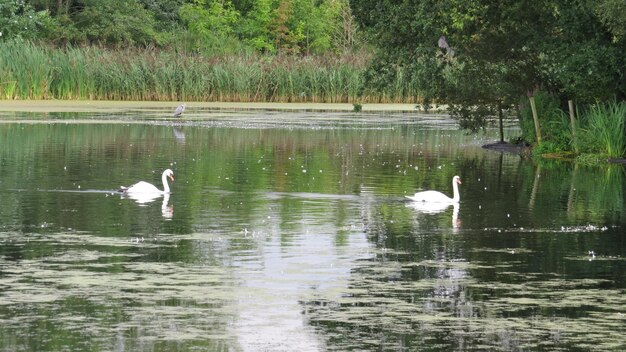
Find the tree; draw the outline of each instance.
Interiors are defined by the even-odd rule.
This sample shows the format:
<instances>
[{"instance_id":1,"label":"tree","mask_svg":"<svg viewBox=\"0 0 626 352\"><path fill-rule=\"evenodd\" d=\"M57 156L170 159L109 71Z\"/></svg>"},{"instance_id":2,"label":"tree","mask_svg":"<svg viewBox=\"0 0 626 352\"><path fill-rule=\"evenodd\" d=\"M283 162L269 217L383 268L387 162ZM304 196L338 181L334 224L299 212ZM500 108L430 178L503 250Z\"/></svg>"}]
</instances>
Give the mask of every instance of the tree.
<instances>
[{"instance_id":1,"label":"tree","mask_svg":"<svg viewBox=\"0 0 626 352\"><path fill-rule=\"evenodd\" d=\"M105 1L95 0L83 0L84 8L73 17L73 21L77 29L84 34L86 40L90 42L98 42L111 45L123 45L127 46L136 45L147 45L158 41L154 18L152 14L145 9L137 0L109 0Z\"/></svg>"},{"instance_id":2,"label":"tree","mask_svg":"<svg viewBox=\"0 0 626 352\"><path fill-rule=\"evenodd\" d=\"M331 44L334 49L341 52L345 52L353 49L357 41L357 29L353 14L349 4L347 0L341 0L337 1L329 1L326 11L328 12L328 16L333 19L329 24L330 28Z\"/></svg>"},{"instance_id":3,"label":"tree","mask_svg":"<svg viewBox=\"0 0 626 352\"><path fill-rule=\"evenodd\" d=\"M44 11L50 14L51 21L45 32L38 38L45 37L57 43L95 43L118 46L159 45L163 40L163 31L172 31L180 26L180 21L178 17L178 7L186 0L109 0L105 1L97 0L30 0L29 2L37 11Z\"/></svg>"},{"instance_id":4,"label":"tree","mask_svg":"<svg viewBox=\"0 0 626 352\"><path fill-rule=\"evenodd\" d=\"M32 39L40 37L51 24L51 20L47 10L37 11L29 4L23 0L0 0L0 40L4 40L17 38L26 39Z\"/></svg>"},{"instance_id":5,"label":"tree","mask_svg":"<svg viewBox=\"0 0 626 352\"><path fill-rule=\"evenodd\" d=\"M273 36L276 50L283 53L294 54L300 53L300 47L298 44L300 38L303 34L296 28L294 28L293 21L293 5L292 0L287 0L285 1L281 1L279 6L275 11L272 22L270 24L270 32Z\"/></svg>"},{"instance_id":6,"label":"tree","mask_svg":"<svg viewBox=\"0 0 626 352\"><path fill-rule=\"evenodd\" d=\"M317 4L310 0L294 0L294 23L297 30L301 33L299 45L305 54L325 52L331 48L331 34L333 22L339 19L332 10L335 1L331 0L321 1Z\"/></svg>"},{"instance_id":7,"label":"tree","mask_svg":"<svg viewBox=\"0 0 626 352\"><path fill-rule=\"evenodd\" d=\"M502 0L447 0L443 1L427 0L409 1L379 0L350 0L355 16L362 27L366 28L380 49L369 76L369 81L374 85L382 85L389 81L385 74L392 71L386 68L397 66L409 67L427 100L436 99L452 104L452 113L461 119L463 126L476 129L485 125L488 117L497 116L503 107L508 107L521 96L540 87L561 95L582 100L605 99L610 95L624 96L624 76L625 71L623 29L622 15L612 15L623 7L623 1L615 0L592 1L542 0L535 1L523 0L513 2Z\"/></svg>"},{"instance_id":8,"label":"tree","mask_svg":"<svg viewBox=\"0 0 626 352\"><path fill-rule=\"evenodd\" d=\"M241 27L240 34L244 41L251 45L255 49L262 52L274 52L275 50L271 37L270 30L270 24L272 20L272 0L256 0L244 19Z\"/></svg>"},{"instance_id":9,"label":"tree","mask_svg":"<svg viewBox=\"0 0 626 352\"><path fill-rule=\"evenodd\" d=\"M235 26L241 16L229 1L211 0L194 0L193 3L189 3L182 6L179 11L180 16L191 34L197 38L194 42L195 50L219 52L230 50L234 41L236 46L240 42L234 37L235 33Z\"/></svg>"},{"instance_id":10,"label":"tree","mask_svg":"<svg viewBox=\"0 0 626 352\"><path fill-rule=\"evenodd\" d=\"M178 10L187 2L184 0L140 0L146 10L153 14L155 21L155 26L156 30L161 32L174 31L178 32L182 30L182 22Z\"/></svg>"},{"instance_id":11,"label":"tree","mask_svg":"<svg viewBox=\"0 0 626 352\"><path fill-rule=\"evenodd\" d=\"M242 40L250 44L258 50L294 54L305 54L326 52L330 50L352 47L354 39L354 23L346 0L325 0L321 1L305 0L288 0L279 2L270 0L257 0L245 13L239 33Z\"/></svg>"},{"instance_id":12,"label":"tree","mask_svg":"<svg viewBox=\"0 0 626 352\"><path fill-rule=\"evenodd\" d=\"M596 2L594 11L603 25L607 27L612 36L614 41L622 41L626 39L626 2L619 0L601 0Z\"/></svg>"},{"instance_id":13,"label":"tree","mask_svg":"<svg viewBox=\"0 0 626 352\"><path fill-rule=\"evenodd\" d=\"M578 101L592 103L598 100L607 101L617 96L620 100L626 98L626 78L623 74L626 70L626 41L623 34L626 29L626 5L623 1L605 0L601 1L583 0L574 2L562 0L553 2L556 8L551 19L551 25L547 27L552 35L537 40L538 53L545 86L553 92Z\"/></svg>"},{"instance_id":14,"label":"tree","mask_svg":"<svg viewBox=\"0 0 626 352\"><path fill-rule=\"evenodd\" d=\"M180 14L183 20L187 25L189 30L204 37L215 36L221 38L231 35L234 31L233 26L237 21L240 15L232 6L231 2L225 2L214 0L194 0L193 4L185 4L180 9Z\"/></svg>"}]
</instances>

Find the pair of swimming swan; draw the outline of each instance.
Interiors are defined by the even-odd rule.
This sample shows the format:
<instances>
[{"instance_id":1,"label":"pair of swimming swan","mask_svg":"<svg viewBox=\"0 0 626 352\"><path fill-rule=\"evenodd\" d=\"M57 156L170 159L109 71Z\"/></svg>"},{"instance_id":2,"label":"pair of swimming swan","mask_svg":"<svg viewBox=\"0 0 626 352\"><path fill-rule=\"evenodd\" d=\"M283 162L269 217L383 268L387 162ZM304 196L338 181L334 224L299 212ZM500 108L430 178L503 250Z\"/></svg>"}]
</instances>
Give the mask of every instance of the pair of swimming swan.
<instances>
[{"instance_id":1,"label":"pair of swimming swan","mask_svg":"<svg viewBox=\"0 0 626 352\"><path fill-rule=\"evenodd\" d=\"M440 192L431 190L416 193L412 196L407 196L405 197L415 202L454 204L459 203L460 199L458 185L461 184L461 180L459 176L452 177L453 197L451 198ZM121 187L119 192L130 195L137 194L170 194L170 188L166 178L170 178L172 182L174 181L173 172L171 169L166 169L162 174L163 192L155 186L145 181L141 181L128 187Z\"/></svg>"},{"instance_id":2,"label":"pair of swimming swan","mask_svg":"<svg viewBox=\"0 0 626 352\"><path fill-rule=\"evenodd\" d=\"M459 176L454 176L452 179L453 197L451 198L440 192L431 190L416 193L412 196L407 196L405 197L415 202L432 203L455 204L459 203L460 199L460 193L459 195L458 185L461 184L461 180Z\"/></svg>"}]
</instances>

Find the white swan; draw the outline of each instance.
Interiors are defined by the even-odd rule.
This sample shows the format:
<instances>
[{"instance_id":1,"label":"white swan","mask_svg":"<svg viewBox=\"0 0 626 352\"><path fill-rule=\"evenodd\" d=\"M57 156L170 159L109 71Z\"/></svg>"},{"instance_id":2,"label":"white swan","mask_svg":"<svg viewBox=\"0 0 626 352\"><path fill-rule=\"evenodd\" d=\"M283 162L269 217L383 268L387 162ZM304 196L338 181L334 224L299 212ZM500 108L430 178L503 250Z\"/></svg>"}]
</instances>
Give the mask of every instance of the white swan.
<instances>
[{"instance_id":1,"label":"white swan","mask_svg":"<svg viewBox=\"0 0 626 352\"><path fill-rule=\"evenodd\" d=\"M453 192L453 199L440 192L431 190L416 193L412 196L405 196L409 199L416 202L441 203L446 203L450 204L455 203L459 203L460 197L458 188L458 184L461 184L461 180L459 176L454 176L452 180Z\"/></svg>"},{"instance_id":2,"label":"white swan","mask_svg":"<svg viewBox=\"0 0 626 352\"><path fill-rule=\"evenodd\" d=\"M167 181L167 176L174 182L173 171L170 169L166 169L162 174L163 191L162 191L153 185L147 182L143 181L136 183L129 187L122 186L119 192L130 195L135 194L148 194L155 195L170 194L170 188Z\"/></svg>"}]
</instances>

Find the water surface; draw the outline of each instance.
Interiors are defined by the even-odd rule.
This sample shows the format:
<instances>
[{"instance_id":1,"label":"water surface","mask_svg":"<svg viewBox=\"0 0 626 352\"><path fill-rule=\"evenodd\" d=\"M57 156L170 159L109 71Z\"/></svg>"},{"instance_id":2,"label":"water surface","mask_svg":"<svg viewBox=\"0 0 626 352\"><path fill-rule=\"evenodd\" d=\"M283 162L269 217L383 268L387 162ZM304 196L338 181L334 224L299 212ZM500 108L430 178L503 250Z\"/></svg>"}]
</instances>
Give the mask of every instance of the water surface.
<instances>
[{"instance_id":1,"label":"water surface","mask_svg":"<svg viewBox=\"0 0 626 352\"><path fill-rule=\"evenodd\" d=\"M624 350L626 323L624 208L624 169L620 166L589 168L554 162L539 163L481 149L494 136L465 134L454 122L438 115L244 111L189 109L184 119L171 120L169 110L135 109L122 112L58 113L0 112L0 285L0 349L15 351L69 350L166 351L216 350L221 351L427 350ZM175 171L172 195L144 202L122 197L114 190L142 179L160 186L160 173L168 167ZM411 205L403 197L422 189L437 189L451 195L452 176L462 177L460 205L436 208Z\"/></svg>"}]
</instances>

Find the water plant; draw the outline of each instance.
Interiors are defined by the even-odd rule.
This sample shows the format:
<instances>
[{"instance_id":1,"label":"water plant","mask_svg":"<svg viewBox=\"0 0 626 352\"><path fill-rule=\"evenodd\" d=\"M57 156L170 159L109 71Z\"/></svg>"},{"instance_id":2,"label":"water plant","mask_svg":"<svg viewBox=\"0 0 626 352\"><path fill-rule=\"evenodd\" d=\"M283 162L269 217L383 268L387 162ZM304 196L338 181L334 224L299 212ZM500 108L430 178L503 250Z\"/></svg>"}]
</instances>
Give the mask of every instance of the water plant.
<instances>
[{"instance_id":1,"label":"water plant","mask_svg":"<svg viewBox=\"0 0 626 352\"><path fill-rule=\"evenodd\" d=\"M537 143L533 122L528 104L523 101L521 110L520 125L522 132L522 140L534 145L533 156L561 156L579 154L579 159L586 164L594 164L596 160L611 158L621 158L626 156L626 102L620 102L616 101L581 107L578 112L579 120L577 128L577 137L575 141L572 135L570 122L563 110L559 108L559 102L557 98L545 92L539 91L535 96L542 131L544 135L541 143Z\"/></svg>"},{"instance_id":2,"label":"water plant","mask_svg":"<svg viewBox=\"0 0 626 352\"><path fill-rule=\"evenodd\" d=\"M626 156L626 102L614 102L596 104L590 107L583 116L582 120L584 128L582 129L580 150L587 152L594 152L604 154L610 158L620 158Z\"/></svg>"},{"instance_id":3,"label":"water plant","mask_svg":"<svg viewBox=\"0 0 626 352\"><path fill-rule=\"evenodd\" d=\"M363 77L369 58L367 53L357 54L296 56L260 54L224 55L206 56L178 52L171 50L126 48L113 50L95 46L56 48L25 41L7 41L0 44L0 99L86 99L109 100L204 101L274 102L325 102L329 103L378 102L419 102L420 98L413 84L405 79L402 72L397 73L397 81L394 86L376 91L365 90Z\"/></svg>"}]
</instances>

